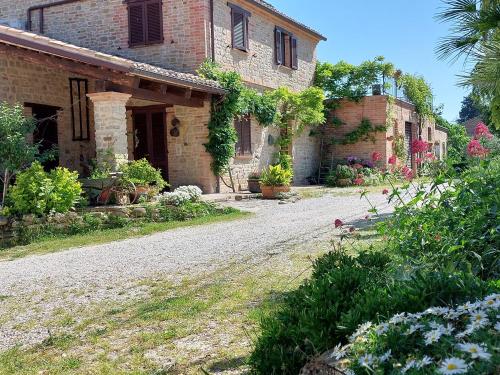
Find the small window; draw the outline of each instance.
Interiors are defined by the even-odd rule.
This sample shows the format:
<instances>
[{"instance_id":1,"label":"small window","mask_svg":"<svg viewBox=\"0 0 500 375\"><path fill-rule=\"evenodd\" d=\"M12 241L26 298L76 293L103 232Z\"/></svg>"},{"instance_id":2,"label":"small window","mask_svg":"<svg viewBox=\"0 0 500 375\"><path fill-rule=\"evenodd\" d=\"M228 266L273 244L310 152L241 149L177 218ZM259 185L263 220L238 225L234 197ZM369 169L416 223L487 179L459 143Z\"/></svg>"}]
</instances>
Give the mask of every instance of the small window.
<instances>
[{"instance_id":1,"label":"small window","mask_svg":"<svg viewBox=\"0 0 500 375\"><path fill-rule=\"evenodd\" d=\"M86 141L90 139L90 133L89 129L90 125L89 104L89 98L87 97L88 91L88 79L73 78L69 78L70 90L71 115L72 129L72 137L73 141Z\"/></svg>"},{"instance_id":2,"label":"small window","mask_svg":"<svg viewBox=\"0 0 500 375\"><path fill-rule=\"evenodd\" d=\"M249 116L246 116L241 118L236 118L234 124L237 135L237 140L235 148L235 152L237 156L244 156L252 154L251 141L251 120Z\"/></svg>"},{"instance_id":3,"label":"small window","mask_svg":"<svg viewBox=\"0 0 500 375\"><path fill-rule=\"evenodd\" d=\"M163 43L162 0L128 0L129 36L129 46L136 46Z\"/></svg>"},{"instance_id":4,"label":"small window","mask_svg":"<svg viewBox=\"0 0 500 375\"><path fill-rule=\"evenodd\" d=\"M432 142L432 128L430 127L428 127L428 135L427 133L428 139L427 138L428 142Z\"/></svg>"},{"instance_id":5,"label":"small window","mask_svg":"<svg viewBox=\"0 0 500 375\"><path fill-rule=\"evenodd\" d=\"M249 23L249 18L251 15L251 13L235 5L228 3L228 5L231 9L231 19L232 41L232 47L244 51L249 51L249 39L248 35Z\"/></svg>"},{"instance_id":6,"label":"small window","mask_svg":"<svg viewBox=\"0 0 500 375\"><path fill-rule=\"evenodd\" d=\"M290 68L296 70L298 69L298 39L288 32L282 29L277 27L275 30L275 61L277 65L282 65Z\"/></svg>"}]
</instances>

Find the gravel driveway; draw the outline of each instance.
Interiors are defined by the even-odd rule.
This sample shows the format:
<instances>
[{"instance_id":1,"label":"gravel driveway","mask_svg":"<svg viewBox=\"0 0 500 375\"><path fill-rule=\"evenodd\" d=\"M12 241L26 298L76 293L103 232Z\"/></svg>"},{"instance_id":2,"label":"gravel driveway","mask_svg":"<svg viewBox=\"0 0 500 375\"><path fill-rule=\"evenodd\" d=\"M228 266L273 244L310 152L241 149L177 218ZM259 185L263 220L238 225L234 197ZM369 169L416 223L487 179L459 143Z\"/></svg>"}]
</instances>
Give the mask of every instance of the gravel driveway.
<instances>
[{"instance_id":1,"label":"gravel driveway","mask_svg":"<svg viewBox=\"0 0 500 375\"><path fill-rule=\"evenodd\" d=\"M108 244L72 249L62 252L24 258L0 263L0 351L18 343L29 344L41 341L46 333L41 322L50 318L51 312L57 309L82 306L100 300L121 300L148 294L140 285L140 281L152 278L166 279L178 275L183 275L207 271L221 266L230 261L251 257L266 256L270 253L285 251L293 244L319 240L331 235L333 219L340 218L347 222L365 217L369 207L368 202L356 195L334 197L327 195L322 197L298 201L297 203L280 204L275 201L249 200L230 204L242 209L255 212L254 216L241 220L172 230L140 238L129 239ZM371 202L380 207L381 213L392 210L381 193L370 195ZM40 323L21 332L16 328L29 320ZM1 303L2 297L6 299L17 303Z\"/></svg>"}]
</instances>

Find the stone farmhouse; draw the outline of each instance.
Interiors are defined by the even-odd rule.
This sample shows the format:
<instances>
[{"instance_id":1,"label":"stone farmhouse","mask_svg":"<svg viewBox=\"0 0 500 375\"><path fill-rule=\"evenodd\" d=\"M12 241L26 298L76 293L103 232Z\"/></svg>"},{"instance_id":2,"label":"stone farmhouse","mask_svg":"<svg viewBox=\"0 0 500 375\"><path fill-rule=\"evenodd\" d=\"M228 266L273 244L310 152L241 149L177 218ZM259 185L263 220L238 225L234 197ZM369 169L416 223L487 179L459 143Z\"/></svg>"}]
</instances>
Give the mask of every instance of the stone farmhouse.
<instances>
[{"instance_id":1,"label":"stone farmhouse","mask_svg":"<svg viewBox=\"0 0 500 375\"><path fill-rule=\"evenodd\" d=\"M0 0L0 100L24 105L26 115L33 115L39 122L33 138L47 148L57 145L59 150L59 164L86 174L91 159L109 152L116 161L139 159L145 157L156 167L161 169L172 186L196 184L208 193L224 190L225 186L210 172L211 157L205 150L212 97L223 95L225 91L215 82L200 78L195 71L205 59L211 58L225 69L239 71L248 85L263 90L285 86L298 91L312 85L316 62L316 47L324 37L312 29L290 18L262 0L33 0ZM276 147L273 143L279 130L262 127L252 118L234 122L239 138L232 164L233 177L238 185L244 187L248 173L264 168L271 162ZM293 142L291 149L295 167L295 184L305 183L308 177L316 173L319 162L319 140L306 131Z\"/></svg>"}]
</instances>

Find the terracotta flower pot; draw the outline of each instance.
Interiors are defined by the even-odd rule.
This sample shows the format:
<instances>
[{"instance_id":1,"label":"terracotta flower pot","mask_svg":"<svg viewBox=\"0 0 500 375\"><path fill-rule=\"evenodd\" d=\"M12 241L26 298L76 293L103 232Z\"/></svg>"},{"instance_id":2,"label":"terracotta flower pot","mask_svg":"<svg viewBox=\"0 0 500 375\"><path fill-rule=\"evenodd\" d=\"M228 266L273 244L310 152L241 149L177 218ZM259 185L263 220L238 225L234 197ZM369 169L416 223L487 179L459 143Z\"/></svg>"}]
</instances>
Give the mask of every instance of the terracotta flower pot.
<instances>
[{"instance_id":1,"label":"terracotta flower pot","mask_svg":"<svg viewBox=\"0 0 500 375\"><path fill-rule=\"evenodd\" d=\"M349 179L337 179L336 184L337 186L342 187L346 187L351 185L351 180Z\"/></svg>"},{"instance_id":2,"label":"terracotta flower pot","mask_svg":"<svg viewBox=\"0 0 500 375\"><path fill-rule=\"evenodd\" d=\"M262 193L262 197L265 199L276 199L279 193L285 193L290 191L290 187L288 186L266 186L261 184L260 186Z\"/></svg>"},{"instance_id":3,"label":"terracotta flower pot","mask_svg":"<svg viewBox=\"0 0 500 375\"><path fill-rule=\"evenodd\" d=\"M260 183L258 179L248 179L248 190L252 193L262 193Z\"/></svg>"}]
</instances>

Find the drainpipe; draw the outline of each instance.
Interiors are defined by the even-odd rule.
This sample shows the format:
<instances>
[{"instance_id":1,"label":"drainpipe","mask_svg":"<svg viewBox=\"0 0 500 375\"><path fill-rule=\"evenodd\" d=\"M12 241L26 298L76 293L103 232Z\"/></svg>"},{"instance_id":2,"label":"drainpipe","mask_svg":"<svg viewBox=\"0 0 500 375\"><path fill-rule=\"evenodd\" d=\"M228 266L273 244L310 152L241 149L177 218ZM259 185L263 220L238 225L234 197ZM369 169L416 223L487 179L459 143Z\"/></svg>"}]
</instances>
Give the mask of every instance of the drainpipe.
<instances>
[{"instance_id":1,"label":"drainpipe","mask_svg":"<svg viewBox=\"0 0 500 375\"><path fill-rule=\"evenodd\" d=\"M211 34L211 58L213 63L217 62L216 61L215 52L215 34L214 15L214 11L215 13L214 6L214 0L210 0L210 9Z\"/></svg>"}]
</instances>

